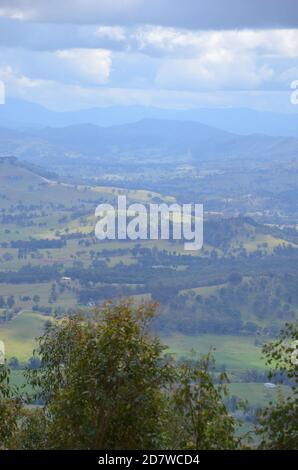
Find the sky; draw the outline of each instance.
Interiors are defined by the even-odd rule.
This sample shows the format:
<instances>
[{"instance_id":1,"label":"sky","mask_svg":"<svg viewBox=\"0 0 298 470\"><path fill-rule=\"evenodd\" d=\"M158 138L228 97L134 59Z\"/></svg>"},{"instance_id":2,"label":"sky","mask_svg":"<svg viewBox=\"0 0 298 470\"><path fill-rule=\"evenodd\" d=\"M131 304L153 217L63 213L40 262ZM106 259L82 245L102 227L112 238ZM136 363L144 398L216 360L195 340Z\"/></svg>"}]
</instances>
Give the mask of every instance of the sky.
<instances>
[{"instance_id":1,"label":"sky","mask_svg":"<svg viewBox=\"0 0 298 470\"><path fill-rule=\"evenodd\" d=\"M80 0L0 0L0 78L5 84L6 96L24 99L45 105L51 109L63 111L97 106L138 105L185 109L199 107L248 107L268 111L297 112L297 108L290 102L291 83L298 78L298 0Z\"/></svg>"}]
</instances>

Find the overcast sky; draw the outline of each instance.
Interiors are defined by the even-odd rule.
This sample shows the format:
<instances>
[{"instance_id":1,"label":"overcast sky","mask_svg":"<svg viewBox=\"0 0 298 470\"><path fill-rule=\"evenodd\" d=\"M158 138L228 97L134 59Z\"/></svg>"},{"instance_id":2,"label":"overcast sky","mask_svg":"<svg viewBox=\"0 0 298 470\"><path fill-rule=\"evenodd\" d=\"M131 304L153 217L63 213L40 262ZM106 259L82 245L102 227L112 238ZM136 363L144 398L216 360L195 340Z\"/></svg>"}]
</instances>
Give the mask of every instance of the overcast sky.
<instances>
[{"instance_id":1,"label":"overcast sky","mask_svg":"<svg viewBox=\"0 0 298 470\"><path fill-rule=\"evenodd\" d=\"M63 110L94 106L123 105L146 105L176 108L183 108L207 106L244 106L267 110L289 111L294 110L289 98L291 81L298 79L298 0L71 0L0 0L0 79L5 83L7 96L18 97L43 104L53 109Z\"/></svg>"}]
</instances>

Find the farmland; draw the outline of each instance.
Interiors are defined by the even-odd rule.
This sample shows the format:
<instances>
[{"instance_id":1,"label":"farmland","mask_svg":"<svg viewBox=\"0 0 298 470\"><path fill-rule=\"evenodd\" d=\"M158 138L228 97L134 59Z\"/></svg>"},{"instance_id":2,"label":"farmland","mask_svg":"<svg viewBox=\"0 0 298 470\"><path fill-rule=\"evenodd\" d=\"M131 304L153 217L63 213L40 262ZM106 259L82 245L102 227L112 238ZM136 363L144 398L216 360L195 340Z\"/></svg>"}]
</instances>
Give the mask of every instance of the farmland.
<instances>
[{"instance_id":1,"label":"farmland","mask_svg":"<svg viewBox=\"0 0 298 470\"><path fill-rule=\"evenodd\" d=\"M8 360L14 357L23 365L29 360L46 323L54 317L60 319L79 310L86 312L108 299L132 298L134 302L153 300L159 303L159 314L151 326L176 357L192 357L192 353L205 354L213 348L218 369L227 370L231 377L233 393L250 398L254 404L261 403L270 396L264 392L262 382L266 368L262 355L262 345L276 335L284 323L297 317L298 303L296 284L298 252L298 240L294 231L281 228L281 224L264 224L257 222L248 214L241 216L224 215L206 211L203 250L185 253L183 241L174 240L98 241L94 235L96 205L103 203L115 204L118 195L126 195L129 202L173 202L179 199L179 191L169 184L164 193L155 190L152 183L148 189L115 186L99 185L100 181L87 177L85 182L68 181L62 180L35 167L9 158L0 163L0 338L4 341ZM251 371L257 382L246 382ZM13 371L18 380L22 380L22 372Z\"/></svg>"}]
</instances>

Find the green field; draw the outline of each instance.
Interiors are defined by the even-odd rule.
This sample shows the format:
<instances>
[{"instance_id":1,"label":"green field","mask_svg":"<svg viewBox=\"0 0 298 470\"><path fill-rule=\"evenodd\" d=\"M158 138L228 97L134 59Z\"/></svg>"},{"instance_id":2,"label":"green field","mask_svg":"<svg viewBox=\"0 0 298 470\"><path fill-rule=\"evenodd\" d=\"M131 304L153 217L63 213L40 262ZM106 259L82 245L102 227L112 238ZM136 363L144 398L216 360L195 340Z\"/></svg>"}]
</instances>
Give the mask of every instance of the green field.
<instances>
[{"instance_id":1,"label":"green field","mask_svg":"<svg viewBox=\"0 0 298 470\"><path fill-rule=\"evenodd\" d=\"M26 361L32 354L35 344L35 338L41 336L43 330L43 326L47 318L39 314L30 312L23 312L12 320L4 325L0 325L0 339L5 343L5 352L8 359L15 356L21 361Z\"/></svg>"},{"instance_id":2,"label":"green field","mask_svg":"<svg viewBox=\"0 0 298 470\"><path fill-rule=\"evenodd\" d=\"M213 352L216 360L216 367L225 365L230 381L229 388L231 395L234 395L243 400L247 401L249 406L259 407L263 407L268 405L270 401L274 401L279 397L281 392L286 397L290 392L290 388L286 387L271 389L265 388L264 383L240 382L234 382L240 374L250 369L265 370L265 363L262 357L261 347L254 344L256 337L209 335L187 336L177 334L162 338L162 342L169 346L168 352L179 357L191 357L193 353L204 354L208 353L212 348L216 348Z\"/></svg>"},{"instance_id":3,"label":"green field","mask_svg":"<svg viewBox=\"0 0 298 470\"><path fill-rule=\"evenodd\" d=\"M188 336L180 334L175 334L170 336L162 337L162 342L169 347L168 352L177 356L184 357L192 355L192 350L199 354L206 354L211 348L215 348L214 355L218 366L225 365L228 371L234 372L244 371L248 369L253 369L264 370L265 365L261 355L261 347L255 345L256 337L252 337L217 335L204 335ZM21 360L25 360L31 356L34 345L34 339L42 334L42 327L47 318L37 313L27 312L23 312L11 321L0 326L0 337L5 343L7 357L17 356ZM139 296L143 299L146 295Z\"/></svg>"},{"instance_id":4,"label":"green field","mask_svg":"<svg viewBox=\"0 0 298 470\"><path fill-rule=\"evenodd\" d=\"M256 339L260 340L260 337L248 336L210 335L208 334L192 336L188 336L180 334L173 334L173 335L162 338L164 344L169 346L168 352L179 356L190 357L193 351L199 354L205 354L213 348L215 348L214 355L218 366L224 365L229 372L237 372L244 371L248 369L253 369L264 370L265 364L262 357L261 347L255 345Z\"/></svg>"},{"instance_id":5,"label":"green field","mask_svg":"<svg viewBox=\"0 0 298 470\"><path fill-rule=\"evenodd\" d=\"M285 386L281 387L277 387L274 389L269 389L265 387L263 383L231 383L229 386L230 393L244 400L247 400L250 406L254 406L261 407L267 406L269 402L277 400L279 396L287 396L290 392L290 388Z\"/></svg>"}]
</instances>

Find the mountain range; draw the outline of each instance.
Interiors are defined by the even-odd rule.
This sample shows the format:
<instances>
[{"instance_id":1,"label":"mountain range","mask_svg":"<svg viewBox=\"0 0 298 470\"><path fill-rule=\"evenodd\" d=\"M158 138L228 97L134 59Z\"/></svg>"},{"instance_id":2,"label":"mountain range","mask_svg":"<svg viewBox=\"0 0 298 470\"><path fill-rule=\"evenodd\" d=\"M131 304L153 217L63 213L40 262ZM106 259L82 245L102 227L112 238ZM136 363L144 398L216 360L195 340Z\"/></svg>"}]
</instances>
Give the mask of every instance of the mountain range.
<instances>
[{"instance_id":1,"label":"mountain range","mask_svg":"<svg viewBox=\"0 0 298 470\"><path fill-rule=\"evenodd\" d=\"M106 164L112 161L133 162L152 162L155 158L160 163L185 161L193 164L209 161L222 162L233 159L245 161L266 161L272 163L296 158L298 154L298 139L291 137L276 137L259 134L245 135L238 135L200 123L191 121L180 121L145 119L134 123L105 127L89 124L74 125L60 128L54 127L27 129L21 130L17 129L0 127L0 156L14 155L22 159L46 166L54 161L62 163L71 158L78 158L98 160Z\"/></svg>"},{"instance_id":2,"label":"mountain range","mask_svg":"<svg viewBox=\"0 0 298 470\"><path fill-rule=\"evenodd\" d=\"M242 108L207 108L180 110L141 106L120 106L84 109L71 112L60 112L49 110L41 105L14 98L8 98L4 106L0 106L0 126L14 128L22 128L63 127L87 123L102 126L110 126L126 124L145 119L155 119L200 122L204 124L222 129L232 133L248 135L254 133L258 133L276 136L289 136L298 137L298 113L281 113L263 112L252 109Z\"/></svg>"}]
</instances>

